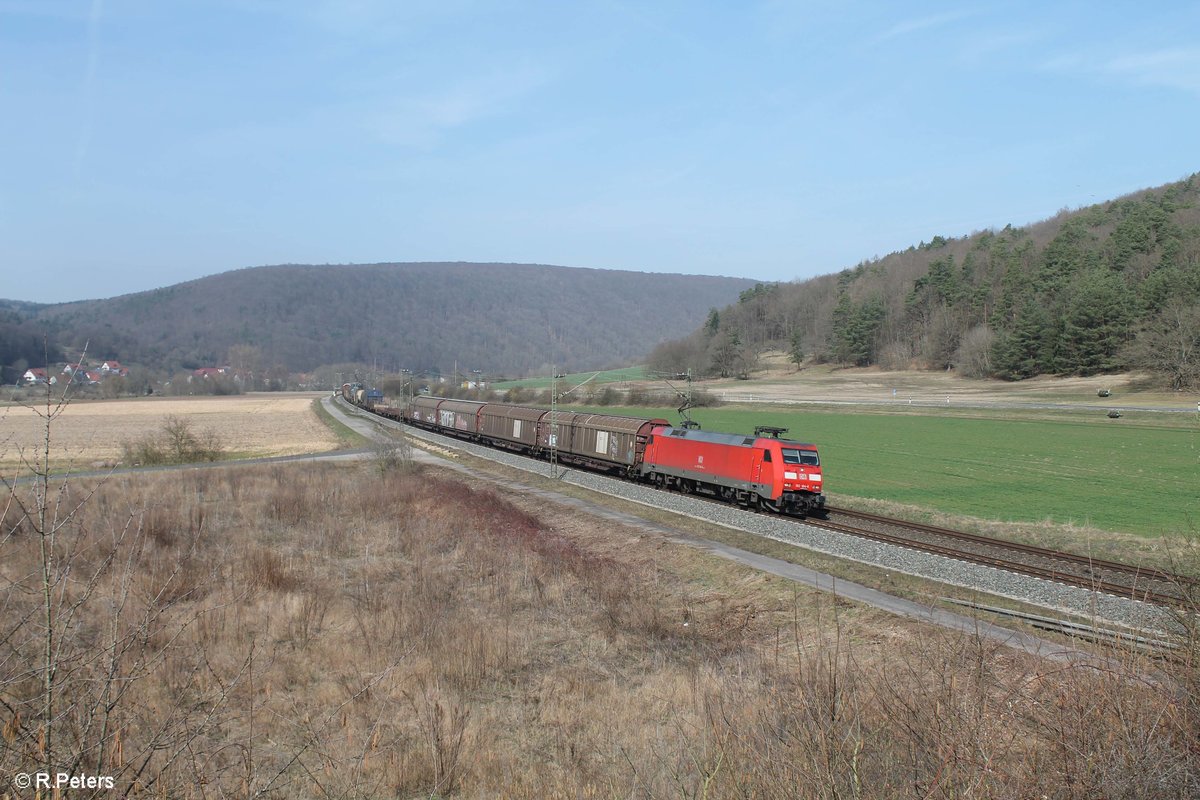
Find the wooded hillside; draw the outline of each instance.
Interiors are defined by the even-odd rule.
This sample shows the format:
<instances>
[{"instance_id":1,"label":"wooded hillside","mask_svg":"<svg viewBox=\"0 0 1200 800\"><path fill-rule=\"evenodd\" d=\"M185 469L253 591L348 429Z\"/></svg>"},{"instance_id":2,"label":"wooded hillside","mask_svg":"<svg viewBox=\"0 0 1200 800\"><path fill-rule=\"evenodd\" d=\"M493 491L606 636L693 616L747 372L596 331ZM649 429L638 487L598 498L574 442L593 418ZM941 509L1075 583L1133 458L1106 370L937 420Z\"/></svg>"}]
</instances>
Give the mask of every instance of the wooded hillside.
<instances>
[{"instance_id":1,"label":"wooded hillside","mask_svg":"<svg viewBox=\"0 0 1200 800\"><path fill-rule=\"evenodd\" d=\"M225 362L234 346L252 347L263 366L281 365L292 371L307 371L319 365L350 362L425 371L478 370L515 375L555 366L569 371L626 364L643 358L658 341L687 334L710 306L727 304L755 282L736 278L672 275L517 264L408 263L334 266L285 265L237 270L165 288L110 299L12 310L10 323L24 336L39 328L48 331L52 341L72 353L88 341L91 356L157 368L201 367Z\"/></svg>"},{"instance_id":2,"label":"wooded hillside","mask_svg":"<svg viewBox=\"0 0 1200 800\"><path fill-rule=\"evenodd\" d=\"M968 376L1019 379L1041 374L1095 374L1132 368L1151 370L1175 388L1200 385L1200 173L1177 183L1072 212L1025 228L1006 227L957 239L940 238L841 272L798 283L759 285L743 293L737 303L710 312L706 325L686 338L659 346L650 359L654 368L726 376L743 374L752 368L755 354L771 348L789 350L798 364L804 358L849 365L958 370Z\"/></svg>"}]
</instances>

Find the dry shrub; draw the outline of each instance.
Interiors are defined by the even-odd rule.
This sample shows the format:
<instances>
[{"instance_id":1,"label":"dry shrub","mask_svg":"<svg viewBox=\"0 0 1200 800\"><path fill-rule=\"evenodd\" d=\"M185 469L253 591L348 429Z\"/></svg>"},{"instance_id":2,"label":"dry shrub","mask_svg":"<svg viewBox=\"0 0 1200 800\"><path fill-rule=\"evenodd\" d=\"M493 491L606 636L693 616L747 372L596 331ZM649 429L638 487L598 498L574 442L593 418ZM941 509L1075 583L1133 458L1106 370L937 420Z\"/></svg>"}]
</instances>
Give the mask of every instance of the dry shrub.
<instances>
[{"instance_id":1,"label":"dry shrub","mask_svg":"<svg viewBox=\"0 0 1200 800\"><path fill-rule=\"evenodd\" d=\"M403 433L398 433L395 438L375 441L372 445L373 460L377 473L382 476L398 471L407 472L413 470L412 447Z\"/></svg>"},{"instance_id":2,"label":"dry shrub","mask_svg":"<svg viewBox=\"0 0 1200 800\"><path fill-rule=\"evenodd\" d=\"M222 457L224 448L217 433L208 429L197 431L186 417L171 414L164 417L160 430L122 444L122 461L128 465L157 466L216 461Z\"/></svg>"},{"instance_id":3,"label":"dry shrub","mask_svg":"<svg viewBox=\"0 0 1200 800\"><path fill-rule=\"evenodd\" d=\"M299 525L311 516L315 510L314 504L315 500L308 486L303 483L283 479L281 474L264 496L264 509L268 518L286 527Z\"/></svg>"},{"instance_id":4,"label":"dry shrub","mask_svg":"<svg viewBox=\"0 0 1200 800\"><path fill-rule=\"evenodd\" d=\"M462 759L467 744L466 736L470 710L462 704L452 699L447 699L436 682L432 685L420 680L417 689L406 696L414 714L419 721L428 747L432 777L430 793L434 795L449 794L456 790L461 777Z\"/></svg>"},{"instance_id":5,"label":"dry shrub","mask_svg":"<svg viewBox=\"0 0 1200 800\"><path fill-rule=\"evenodd\" d=\"M301 583L288 567L280 553L273 549L255 547L246 556L242 562L245 566L248 585L253 589L280 592L286 592L294 589Z\"/></svg>"},{"instance_id":6,"label":"dry shrub","mask_svg":"<svg viewBox=\"0 0 1200 800\"><path fill-rule=\"evenodd\" d=\"M303 592L292 601L289 611L287 640L295 647L304 650L324 632L327 618L334 600L332 594L321 587L317 587L310 591Z\"/></svg>"},{"instance_id":7,"label":"dry shrub","mask_svg":"<svg viewBox=\"0 0 1200 800\"><path fill-rule=\"evenodd\" d=\"M159 505L148 508L143 512L142 526L146 537L160 547L173 547L178 541L180 531L183 526L178 507L167 507Z\"/></svg>"}]
</instances>

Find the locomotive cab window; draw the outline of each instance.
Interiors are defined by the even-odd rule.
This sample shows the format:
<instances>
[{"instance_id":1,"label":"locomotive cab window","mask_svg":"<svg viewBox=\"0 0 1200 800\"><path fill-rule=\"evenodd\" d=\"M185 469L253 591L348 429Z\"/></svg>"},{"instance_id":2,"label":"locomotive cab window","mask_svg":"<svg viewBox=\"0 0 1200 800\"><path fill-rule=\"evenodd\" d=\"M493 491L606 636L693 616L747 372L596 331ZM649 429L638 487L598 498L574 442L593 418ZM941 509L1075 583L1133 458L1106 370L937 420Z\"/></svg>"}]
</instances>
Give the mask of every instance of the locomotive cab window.
<instances>
[{"instance_id":1,"label":"locomotive cab window","mask_svg":"<svg viewBox=\"0 0 1200 800\"><path fill-rule=\"evenodd\" d=\"M764 449L763 454L764 452L763 459L764 463L772 463L772 452L768 449Z\"/></svg>"},{"instance_id":2,"label":"locomotive cab window","mask_svg":"<svg viewBox=\"0 0 1200 800\"><path fill-rule=\"evenodd\" d=\"M796 464L810 466L819 466L819 458L817 452L812 450L803 450L787 448L782 449L783 460L785 464Z\"/></svg>"}]
</instances>

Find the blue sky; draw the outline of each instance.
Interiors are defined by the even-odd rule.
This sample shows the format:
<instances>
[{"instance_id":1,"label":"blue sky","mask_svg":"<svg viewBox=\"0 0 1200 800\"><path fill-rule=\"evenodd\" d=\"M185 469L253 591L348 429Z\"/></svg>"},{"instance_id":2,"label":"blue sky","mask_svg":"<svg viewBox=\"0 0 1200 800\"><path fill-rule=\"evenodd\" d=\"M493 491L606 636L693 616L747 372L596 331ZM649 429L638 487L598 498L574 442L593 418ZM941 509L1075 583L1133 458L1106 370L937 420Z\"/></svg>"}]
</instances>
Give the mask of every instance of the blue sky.
<instances>
[{"instance_id":1,"label":"blue sky","mask_svg":"<svg viewBox=\"0 0 1200 800\"><path fill-rule=\"evenodd\" d=\"M931 238L1037 221L1058 212L1183 178L1200 168L1200 3L512 2L365 0L0 0L0 297L43 302L114 296L253 265L443 260L517 262L791 280L832 272Z\"/></svg>"}]
</instances>

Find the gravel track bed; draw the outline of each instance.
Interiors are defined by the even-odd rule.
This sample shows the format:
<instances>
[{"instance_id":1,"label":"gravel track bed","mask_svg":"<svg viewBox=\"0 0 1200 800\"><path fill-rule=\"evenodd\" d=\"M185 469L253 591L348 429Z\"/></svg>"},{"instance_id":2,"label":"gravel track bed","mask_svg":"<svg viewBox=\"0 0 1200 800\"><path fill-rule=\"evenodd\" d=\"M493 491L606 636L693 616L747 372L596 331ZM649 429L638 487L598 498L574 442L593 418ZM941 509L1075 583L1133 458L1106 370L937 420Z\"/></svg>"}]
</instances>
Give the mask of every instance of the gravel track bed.
<instances>
[{"instance_id":1,"label":"gravel track bed","mask_svg":"<svg viewBox=\"0 0 1200 800\"><path fill-rule=\"evenodd\" d=\"M841 510L833 510L828 522L888 536L897 536L911 540L919 550L923 543L935 547L954 548L968 551L985 559L1013 561L1037 569L1053 571L1062 575L1065 583L1070 583L1070 578L1077 578L1087 586L1099 586L1101 582L1118 597L1138 595L1145 590L1177 598L1181 596L1176 583L1142 573L1107 567L1103 561L1091 562L1039 552L1032 552L1003 541L983 540L978 537L939 532L928 526L900 521L874 519L875 515L861 516Z\"/></svg>"},{"instance_id":2,"label":"gravel track bed","mask_svg":"<svg viewBox=\"0 0 1200 800\"><path fill-rule=\"evenodd\" d=\"M1160 607L1020 574L828 530L788 519L741 510L735 507L652 488L560 465L560 480L573 485L804 548L906 574L987 593L1096 620L1161 631L1173 628L1170 613ZM538 475L552 477L551 466L545 462L405 426L409 435Z\"/></svg>"}]
</instances>

